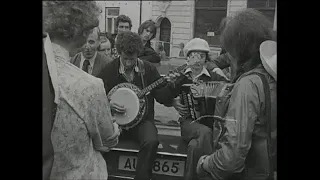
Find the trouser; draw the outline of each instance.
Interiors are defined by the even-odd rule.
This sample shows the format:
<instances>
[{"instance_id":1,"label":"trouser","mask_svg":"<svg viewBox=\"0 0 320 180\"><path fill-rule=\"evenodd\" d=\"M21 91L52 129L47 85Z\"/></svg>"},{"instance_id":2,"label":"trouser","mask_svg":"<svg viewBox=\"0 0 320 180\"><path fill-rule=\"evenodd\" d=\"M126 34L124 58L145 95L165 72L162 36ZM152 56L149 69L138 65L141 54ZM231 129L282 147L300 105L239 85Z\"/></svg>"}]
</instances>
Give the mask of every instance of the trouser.
<instances>
[{"instance_id":1,"label":"trouser","mask_svg":"<svg viewBox=\"0 0 320 180\"><path fill-rule=\"evenodd\" d=\"M152 172L153 164L156 158L157 149L159 144L158 136L158 132L156 127L154 123L154 121L142 121L142 122L133 128L128 130L129 131L123 131L120 137L120 141L123 137L125 139L132 140L140 144L140 151L139 149L137 164L135 180L150 180L152 176Z\"/></svg>"},{"instance_id":2,"label":"trouser","mask_svg":"<svg viewBox=\"0 0 320 180\"><path fill-rule=\"evenodd\" d=\"M198 123L194 123L190 124L191 120L182 120L181 122L180 120L181 131L181 135L183 140L187 145L188 143L187 154L187 160L185 172L184 176L184 180L198 180L196 169L198 161L202 155L209 155L213 152L212 145L212 130L208 127L204 125Z\"/></svg>"}]
</instances>

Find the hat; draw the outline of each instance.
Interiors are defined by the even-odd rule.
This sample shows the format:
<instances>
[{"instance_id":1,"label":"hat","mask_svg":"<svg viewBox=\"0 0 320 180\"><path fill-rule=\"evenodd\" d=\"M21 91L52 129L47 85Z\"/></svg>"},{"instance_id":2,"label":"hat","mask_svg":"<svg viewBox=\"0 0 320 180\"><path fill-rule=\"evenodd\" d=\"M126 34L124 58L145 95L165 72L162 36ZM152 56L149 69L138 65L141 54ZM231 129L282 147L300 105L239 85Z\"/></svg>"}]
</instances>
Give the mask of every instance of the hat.
<instances>
[{"instance_id":1,"label":"hat","mask_svg":"<svg viewBox=\"0 0 320 180\"><path fill-rule=\"evenodd\" d=\"M209 52L210 50L209 46L206 40L199 38L195 38L191 40L185 45L184 50L186 52L186 56L188 56L191 51L200 51Z\"/></svg>"},{"instance_id":2,"label":"hat","mask_svg":"<svg viewBox=\"0 0 320 180\"><path fill-rule=\"evenodd\" d=\"M267 72L277 81L277 43L274 41L268 40L261 43L260 48L260 57L263 65Z\"/></svg>"}]
</instances>

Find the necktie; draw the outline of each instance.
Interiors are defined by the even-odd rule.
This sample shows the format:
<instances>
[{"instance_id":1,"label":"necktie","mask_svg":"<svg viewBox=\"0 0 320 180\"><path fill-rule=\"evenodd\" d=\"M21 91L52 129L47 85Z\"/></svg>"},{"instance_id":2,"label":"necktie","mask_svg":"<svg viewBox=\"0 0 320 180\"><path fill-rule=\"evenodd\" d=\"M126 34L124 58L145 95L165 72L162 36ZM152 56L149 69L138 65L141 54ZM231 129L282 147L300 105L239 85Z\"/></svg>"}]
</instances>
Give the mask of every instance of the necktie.
<instances>
[{"instance_id":1,"label":"necktie","mask_svg":"<svg viewBox=\"0 0 320 180\"><path fill-rule=\"evenodd\" d=\"M82 69L86 72L88 73L88 68L90 64L89 60L85 60L83 64L83 65Z\"/></svg>"}]
</instances>

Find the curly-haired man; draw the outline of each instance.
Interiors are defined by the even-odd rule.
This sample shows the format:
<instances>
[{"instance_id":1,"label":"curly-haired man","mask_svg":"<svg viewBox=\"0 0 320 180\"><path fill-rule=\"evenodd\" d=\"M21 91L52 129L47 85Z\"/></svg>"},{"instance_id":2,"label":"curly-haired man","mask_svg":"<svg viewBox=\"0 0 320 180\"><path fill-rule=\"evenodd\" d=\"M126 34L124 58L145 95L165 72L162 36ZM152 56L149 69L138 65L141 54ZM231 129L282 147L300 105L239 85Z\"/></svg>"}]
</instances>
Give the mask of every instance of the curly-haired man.
<instances>
[{"instance_id":1,"label":"curly-haired man","mask_svg":"<svg viewBox=\"0 0 320 180\"><path fill-rule=\"evenodd\" d=\"M46 106L50 108L50 112L54 114L52 119L43 118L43 152L43 179L63 179L107 179L108 175L106 163L102 156L100 151L107 151L118 143L118 138L119 132L117 124L113 123L109 102L106 96L102 80L94 77L80 70L69 62L69 52L81 47L86 41L93 28L98 26L98 22L99 9L95 1L45 1L43 4L43 26L46 33L43 41L44 47L43 62L44 76L46 79L46 84L51 84L51 98L44 103L43 112L47 114ZM56 105L57 109L53 110L49 105L50 101ZM53 166L50 161L50 155L54 154ZM43 88L44 94L48 94L48 88ZM47 153L50 149L51 144L51 152Z\"/></svg>"},{"instance_id":2,"label":"curly-haired man","mask_svg":"<svg viewBox=\"0 0 320 180\"><path fill-rule=\"evenodd\" d=\"M123 15L119 15L116 19L116 34L113 35L114 39L115 42L117 38L117 36L118 34L125 31L131 31L132 26L132 22L130 18L128 16L121 14ZM114 47L113 46L111 54L113 59L119 58L119 55L116 48Z\"/></svg>"},{"instance_id":3,"label":"curly-haired man","mask_svg":"<svg viewBox=\"0 0 320 180\"><path fill-rule=\"evenodd\" d=\"M119 15L116 19L117 34L118 33L120 33L126 31L131 31L132 26L132 22L130 18L128 16L124 15Z\"/></svg>"},{"instance_id":4,"label":"curly-haired man","mask_svg":"<svg viewBox=\"0 0 320 180\"><path fill-rule=\"evenodd\" d=\"M106 65L104 69L98 77L102 79L107 93L114 87L121 83L132 83L142 89L155 81L161 77L156 68L148 62L137 58L143 46L141 38L137 33L129 32L124 32L119 34L116 43L116 47L121 57ZM138 141L140 145L140 149L138 155L138 163L136 167L136 173L135 180L151 180L153 163L156 158L157 149L159 142L157 133L157 129L154 122L154 98L161 104L169 104L177 95L174 85L170 82L154 88L147 96L147 105L148 105L146 114L138 125L128 130L124 130L120 137L120 142L122 137L134 141ZM111 108L113 112L123 114L126 110L123 104L118 104L117 102L111 101Z\"/></svg>"},{"instance_id":5,"label":"curly-haired man","mask_svg":"<svg viewBox=\"0 0 320 180\"><path fill-rule=\"evenodd\" d=\"M230 92L220 98L219 108L219 112L215 111L215 115L224 120L223 126L218 129L221 133L218 136L214 137L215 141L214 152L208 154L200 157L197 167L197 172L198 176L216 180L229 179L227 180L240 179L252 180L261 179L275 179L274 174L274 170L276 170L276 145L277 139L276 135L277 125L277 83L273 72L267 70L269 69L264 63L264 58L261 54L261 44L274 38L274 33L272 30L272 23L260 12L256 10L248 8L237 12L230 20L227 24L220 38L222 45L232 58L230 62L236 64L235 75L232 82L233 86Z\"/></svg>"}]
</instances>

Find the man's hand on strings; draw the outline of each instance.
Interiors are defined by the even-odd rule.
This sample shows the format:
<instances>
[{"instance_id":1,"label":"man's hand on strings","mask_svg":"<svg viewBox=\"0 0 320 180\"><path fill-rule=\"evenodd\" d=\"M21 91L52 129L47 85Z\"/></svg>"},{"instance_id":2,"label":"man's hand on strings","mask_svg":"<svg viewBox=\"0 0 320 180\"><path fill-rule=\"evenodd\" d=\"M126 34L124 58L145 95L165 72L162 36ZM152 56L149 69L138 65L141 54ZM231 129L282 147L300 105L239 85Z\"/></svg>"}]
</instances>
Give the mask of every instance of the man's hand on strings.
<instances>
[{"instance_id":1,"label":"man's hand on strings","mask_svg":"<svg viewBox=\"0 0 320 180\"><path fill-rule=\"evenodd\" d=\"M110 102L111 111L112 109L113 113L123 114L126 112L126 108L125 110L124 105L122 105L112 100Z\"/></svg>"}]
</instances>

